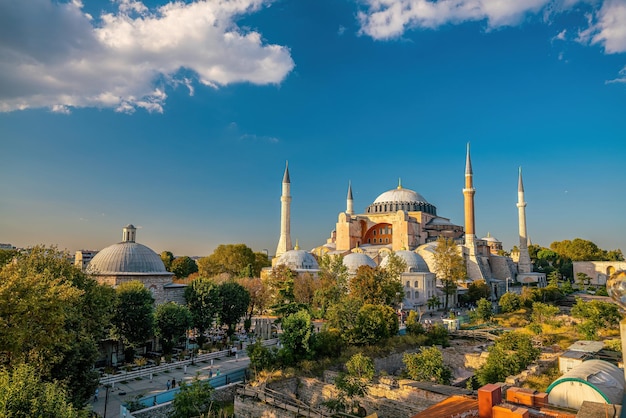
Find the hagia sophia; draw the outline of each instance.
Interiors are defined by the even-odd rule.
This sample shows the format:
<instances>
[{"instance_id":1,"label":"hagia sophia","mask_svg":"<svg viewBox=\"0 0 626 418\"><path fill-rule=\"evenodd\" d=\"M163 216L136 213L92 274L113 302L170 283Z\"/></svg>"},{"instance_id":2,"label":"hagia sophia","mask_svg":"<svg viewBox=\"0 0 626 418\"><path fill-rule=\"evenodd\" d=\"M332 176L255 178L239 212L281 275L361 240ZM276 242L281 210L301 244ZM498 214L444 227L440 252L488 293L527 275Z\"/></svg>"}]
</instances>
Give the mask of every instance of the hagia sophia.
<instances>
[{"instance_id":1,"label":"hagia sophia","mask_svg":"<svg viewBox=\"0 0 626 418\"><path fill-rule=\"evenodd\" d=\"M502 243L489 234L483 238L476 238L474 223L474 198L473 173L468 143L466 155L464 198L465 226L455 224L448 218L439 215L437 207L418 193L405 187L399 182L396 188L383 192L361 213L355 213L351 184L347 188L346 210L339 213L333 230L325 243L308 251L293 246L290 233L291 215L291 183L288 165L285 169L282 182L280 235L272 266L263 270L261 276L267 276L277 265L286 265L300 274L311 274L316 277L319 270L318 258L325 254L342 256L343 262L350 274L355 274L360 265L385 266L387 255L393 252L402 258L407 266L401 278L405 293L403 309L427 310L427 300L434 296L443 303L444 294L437 284L433 255L438 237L454 239L466 263L468 278L467 282L459 284L457 294L450 302L452 307L472 281L482 279L489 285L495 300L506 291L507 280L545 285L545 274L533 273L527 246L524 193L521 169L518 182L519 252L511 257L501 255ZM77 258L77 263L83 263L86 270L101 282L114 286L130 280L140 280L152 294L157 305L169 301L183 302L184 285L172 283L173 274L167 271L159 255L149 248L136 242L136 227L127 224L122 230L122 241L93 254L90 261Z\"/></svg>"}]
</instances>

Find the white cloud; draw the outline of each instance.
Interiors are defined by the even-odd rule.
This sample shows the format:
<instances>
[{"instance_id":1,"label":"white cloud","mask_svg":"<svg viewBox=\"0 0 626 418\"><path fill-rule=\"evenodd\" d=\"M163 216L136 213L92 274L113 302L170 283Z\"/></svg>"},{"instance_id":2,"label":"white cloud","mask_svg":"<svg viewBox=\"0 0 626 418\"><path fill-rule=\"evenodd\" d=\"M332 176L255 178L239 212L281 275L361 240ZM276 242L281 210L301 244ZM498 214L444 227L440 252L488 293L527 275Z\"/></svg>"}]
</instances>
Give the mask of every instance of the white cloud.
<instances>
[{"instance_id":1,"label":"white cloud","mask_svg":"<svg viewBox=\"0 0 626 418\"><path fill-rule=\"evenodd\" d=\"M468 21L487 21L489 28L514 25L519 24L528 13L538 13L553 0L526 0L522 1L500 0L440 0L436 2L428 0L364 0L366 11L362 11L357 15L361 26L361 33L368 35L375 39L387 39L400 37L406 30L414 28L426 28L433 29L446 24L456 24Z\"/></svg>"},{"instance_id":2,"label":"white cloud","mask_svg":"<svg viewBox=\"0 0 626 418\"><path fill-rule=\"evenodd\" d=\"M625 83L626 85L626 67L625 67L620 70L619 75L616 79L610 80L606 82L607 84L618 83Z\"/></svg>"},{"instance_id":3,"label":"white cloud","mask_svg":"<svg viewBox=\"0 0 626 418\"><path fill-rule=\"evenodd\" d=\"M582 40L589 39L592 44L602 44L606 53L617 53L626 52L626 3L622 0L605 0L602 6L595 16L595 23L592 23L585 36L581 37Z\"/></svg>"},{"instance_id":4,"label":"white cloud","mask_svg":"<svg viewBox=\"0 0 626 418\"><path fill-rule=\"evenodd\" d=\"M225 0L170 3L151 11L141 2L133 0L117 0L117 12L104 14L96 21L82 10L82 2L77 0L66 3L58 3L51 0L0 1L0 86L0 112L45 107L57 112L66 113L73 107L101 107L131 113L140 107L152 112L161 112L167 97L165 91L166 85L185 85L192 95L194 91L190 73L202 84L215 88L237 82L260 84L280 83L293 68L294 64L287 47L265 43L258 32L241 30L236 24L237 17L257 11L271 0ZM186 73L184 77L180 75L182 69Z\"/></svg>"}]
</instances>

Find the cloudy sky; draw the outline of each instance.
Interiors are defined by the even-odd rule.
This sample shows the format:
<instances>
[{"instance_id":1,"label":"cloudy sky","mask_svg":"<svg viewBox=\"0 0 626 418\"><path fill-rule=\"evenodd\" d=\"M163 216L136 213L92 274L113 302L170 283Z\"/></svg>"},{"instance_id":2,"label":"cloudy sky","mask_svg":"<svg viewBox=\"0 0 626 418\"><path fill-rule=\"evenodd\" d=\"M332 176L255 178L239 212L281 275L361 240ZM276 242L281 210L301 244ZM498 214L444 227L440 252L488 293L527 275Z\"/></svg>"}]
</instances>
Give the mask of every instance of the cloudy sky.
<instances>
[{"instance_id":1,"label":"cloudy sky","mask_svg":"<svg viewBox=\"0 0 626 418\"><path fill-rule=\"evenodd\" d=\"M292 239L305 249L324 244L345 206L348 183L352 183L356 212L361 212L381 194L399 183L421 194L452 222L462 225L465 148L470 142L476 191L476 228L478 236L495 235L508 249L517 244L517 174L522 166L526 191L528 232L532 241L547 247L553 241L578 238L589 239L604 249L626 249L626 0L322 0L100 1L0 0L0 215L0 241L22 247L37 244L57 245L62 249L101 249L121 239L121 227L131 222L139 228L138 240L157 251L170 250L179 255L209 255L219 244L244 243L257 251L275 252L279 234L281 178L288 160L292 183Z\"/></svg>"}]
</instances>

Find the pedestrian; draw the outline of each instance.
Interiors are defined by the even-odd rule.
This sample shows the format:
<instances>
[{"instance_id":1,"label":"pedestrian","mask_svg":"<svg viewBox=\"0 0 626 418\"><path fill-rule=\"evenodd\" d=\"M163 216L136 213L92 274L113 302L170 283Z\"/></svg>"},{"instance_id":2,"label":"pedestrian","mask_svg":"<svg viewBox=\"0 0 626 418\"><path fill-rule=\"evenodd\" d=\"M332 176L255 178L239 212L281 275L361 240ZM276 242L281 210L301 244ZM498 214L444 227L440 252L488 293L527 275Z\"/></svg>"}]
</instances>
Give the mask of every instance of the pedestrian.
<instances>
[{"instance_id":1,"label":"pedestrian","mask_svg":"<svg viewBox=\"0 0 626 418\"><path fill-rule=\"evenodd\" d=\"M167 390L170 390L170 386L171 384L169 378L166 383Z\"/></svg>"},{"instance_id":2,"label":"pedestrian","mask_svg":"<svg viewBox=\"0 0 626 418\"><path fill-rule=\"evenodd\" d=\"M172 380L172 389L176 387L176 381L174 377Z\"/></svg>"},{"instance_id":3,"label":"pedestrian","mask_svg":"<svg viewBox=\"0 0 626 418\"><path fill-rule=\"evenodd\" d=\"M94 402L98 401L99 389L100 388L96 388L94 394Z\"/></svg>"},{"instance_id":4,"label":"pedestrian","mask_svg":"<svg viewBox=\"0 0 626 418\"><path fill-rule=\"evenodd\" d=\"M212 370L213 369L209 369L209 378L211 378L213 373Z\"/></svg>"}]
</instances>

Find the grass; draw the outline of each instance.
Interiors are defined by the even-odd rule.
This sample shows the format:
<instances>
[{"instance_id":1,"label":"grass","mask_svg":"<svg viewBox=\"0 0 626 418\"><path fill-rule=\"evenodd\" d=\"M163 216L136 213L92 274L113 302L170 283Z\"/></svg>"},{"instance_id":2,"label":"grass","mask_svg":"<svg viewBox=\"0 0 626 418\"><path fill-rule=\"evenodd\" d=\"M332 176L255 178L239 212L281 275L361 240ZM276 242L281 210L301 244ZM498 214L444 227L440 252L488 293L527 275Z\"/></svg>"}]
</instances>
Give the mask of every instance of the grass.
<instances>
[{"instance_id":1,"label":"grass","mask_svg":"<svg viewBox=\"0 0 626 418\"><path fill-rule=\"evenodd\" d=\"M558 367L558 363L548 369L544 374L538 375L529 376L526 381L522 385L522 387L535 390L541 392L545 392L551 383L555 381L561 374Z\"/></svg>"}]
</instances>

